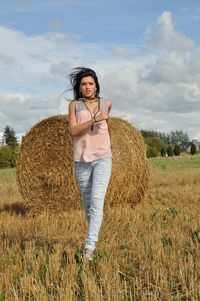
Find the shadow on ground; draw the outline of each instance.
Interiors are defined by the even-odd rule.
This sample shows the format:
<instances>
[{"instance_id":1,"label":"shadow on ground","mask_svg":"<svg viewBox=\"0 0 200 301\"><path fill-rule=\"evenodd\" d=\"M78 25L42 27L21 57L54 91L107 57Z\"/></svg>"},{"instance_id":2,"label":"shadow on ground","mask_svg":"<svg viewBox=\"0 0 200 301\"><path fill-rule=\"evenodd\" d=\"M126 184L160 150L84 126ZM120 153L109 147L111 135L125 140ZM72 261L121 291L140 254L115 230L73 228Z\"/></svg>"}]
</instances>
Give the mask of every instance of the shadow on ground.
<instances>
[{"instance_id":1,"label":"shadow on ground","mask_svg":"<svg viewBox=\"0 0 200 301\"><path fill-rule=\"evenodd\" d=\"M7 212L13 214L13 213L15 214L24 216L29 213L30 210L22 203L20 202L14 202L16 203L9 204L5 204L0 207L0 212Z\"/></svg>"}]
</instances>

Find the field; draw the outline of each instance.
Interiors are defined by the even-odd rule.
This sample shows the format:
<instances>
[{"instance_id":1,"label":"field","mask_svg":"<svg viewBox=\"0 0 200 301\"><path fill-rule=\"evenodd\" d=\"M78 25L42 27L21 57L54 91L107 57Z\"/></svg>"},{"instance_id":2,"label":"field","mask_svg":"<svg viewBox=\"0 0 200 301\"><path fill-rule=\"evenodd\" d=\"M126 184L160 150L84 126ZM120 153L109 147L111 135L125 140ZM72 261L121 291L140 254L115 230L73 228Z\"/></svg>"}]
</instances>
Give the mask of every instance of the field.
<instances>
[{"instance_id":1,"label":"field","mask_svg":"<svg viewBox=\"0 0 200 301\"><path fill-rule=\"evenodd\" d=\"M200 156L183 156L179 157L150 159L151 176L150 187L146 196L146 200L132 208L122 202L123 206L106 210L100 236L94 259L91 263L81 261L87 225L82 211L75 211L53 214L42 213L38 216L34 216L25 212L15 181L15 170L0 170L0 301L77 301L81 300L92 301L159 300L163 301L178 300L200 300L200 172Z\"/></svg>"}]
</instances>

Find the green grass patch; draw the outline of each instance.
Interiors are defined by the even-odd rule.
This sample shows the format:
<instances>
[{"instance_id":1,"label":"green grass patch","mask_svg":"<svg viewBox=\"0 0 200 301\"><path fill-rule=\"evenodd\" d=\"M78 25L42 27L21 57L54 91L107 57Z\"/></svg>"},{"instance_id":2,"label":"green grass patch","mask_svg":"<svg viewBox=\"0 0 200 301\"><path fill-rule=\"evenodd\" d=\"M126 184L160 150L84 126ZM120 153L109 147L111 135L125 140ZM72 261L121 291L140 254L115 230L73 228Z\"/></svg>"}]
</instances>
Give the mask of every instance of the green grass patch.
<instances>
[{"instance_id":1,"label":"green grass patch","mask_svg":"<svg viewBox=\"0 0 200 301\"><path fill-rule=\"evenodd\" d=\"M4 169L0 169L0 180L7 180L14 179L16 176L16 169L14 168L8 168Z\"/></svg>"},{"instance_id":2,"label":"green grass patch","mask_svg":"<svg viewBox=\"0 0 200 301\"><path fill-rule=\"evenodd\" d=\"M198 155L193 155L195 156L190 155L186 156L187 155L183 156L165 157L149 158L149 160L150 166L154 169L165 170L163 171L171 170L196 168L200 168L200 156Z\"/></svg>"}]
</instances>

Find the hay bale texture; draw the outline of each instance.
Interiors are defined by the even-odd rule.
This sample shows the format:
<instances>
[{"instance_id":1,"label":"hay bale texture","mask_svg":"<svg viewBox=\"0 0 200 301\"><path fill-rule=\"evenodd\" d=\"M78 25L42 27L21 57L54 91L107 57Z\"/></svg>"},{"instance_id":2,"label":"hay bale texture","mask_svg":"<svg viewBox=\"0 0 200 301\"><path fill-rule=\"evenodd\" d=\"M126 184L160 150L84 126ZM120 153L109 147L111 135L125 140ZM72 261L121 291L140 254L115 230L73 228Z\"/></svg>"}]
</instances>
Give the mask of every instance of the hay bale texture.
<instances>
[{"instance_id":1,"label":"hay bale texture","mask_svg":"<svg viewBox=\"0 0 200 301\"><path fill-rule=\"evenodd\" d=\"M21 145L18 156L16 170L18 187L23 197L26 206L36 212L50 209L51 210L62 211L81 208L82 204L80 193L75 178L73 168L72 150L73 140L69 133L67 115L59 115L47 118L34 125L31 129L25 136ZM149 180L149 173L148 162L146 156L146 148L142 136L138 130L122 119L116 118L110 118L111 138L112 143L113 165L112 174L106 197L106 207L127 203L134 204L143 199Z\"/></svg>"}]
</instances>

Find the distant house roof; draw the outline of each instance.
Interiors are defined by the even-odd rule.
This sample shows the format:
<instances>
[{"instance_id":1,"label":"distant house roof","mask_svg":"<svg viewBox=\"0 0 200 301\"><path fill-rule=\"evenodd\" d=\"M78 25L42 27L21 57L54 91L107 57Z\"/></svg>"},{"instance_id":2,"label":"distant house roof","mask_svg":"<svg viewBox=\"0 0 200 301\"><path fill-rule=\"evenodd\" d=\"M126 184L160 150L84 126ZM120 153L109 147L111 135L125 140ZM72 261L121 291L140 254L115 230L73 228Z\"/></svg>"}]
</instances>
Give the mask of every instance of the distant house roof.
<instances>
[{"instance_id":1,"label":"distant house roof","mask_svg":"<svg viewBox=\"0 0 200 301\"><path fill-rule=\"evenodd\" d=\"M200 142L199 142L196 140L192 140L192 142L184 142L180 144L180 148L183 152L184 151L190 152L191 148L191 145L194 144L195 144L196 148L196 151L199 152L200 152Z\"/></svg>"},{"instance_id":2,"label":"distant house roof","mask_svg":"<svg viewBox=\"0 0 200 301\"><path fill-rule=\"evenodd\" d=\"M186 151L188 148L189 147L191 146L192 142L184 142L180 144L180 149L184 151Z\"/></svg>"}]
</instances>

